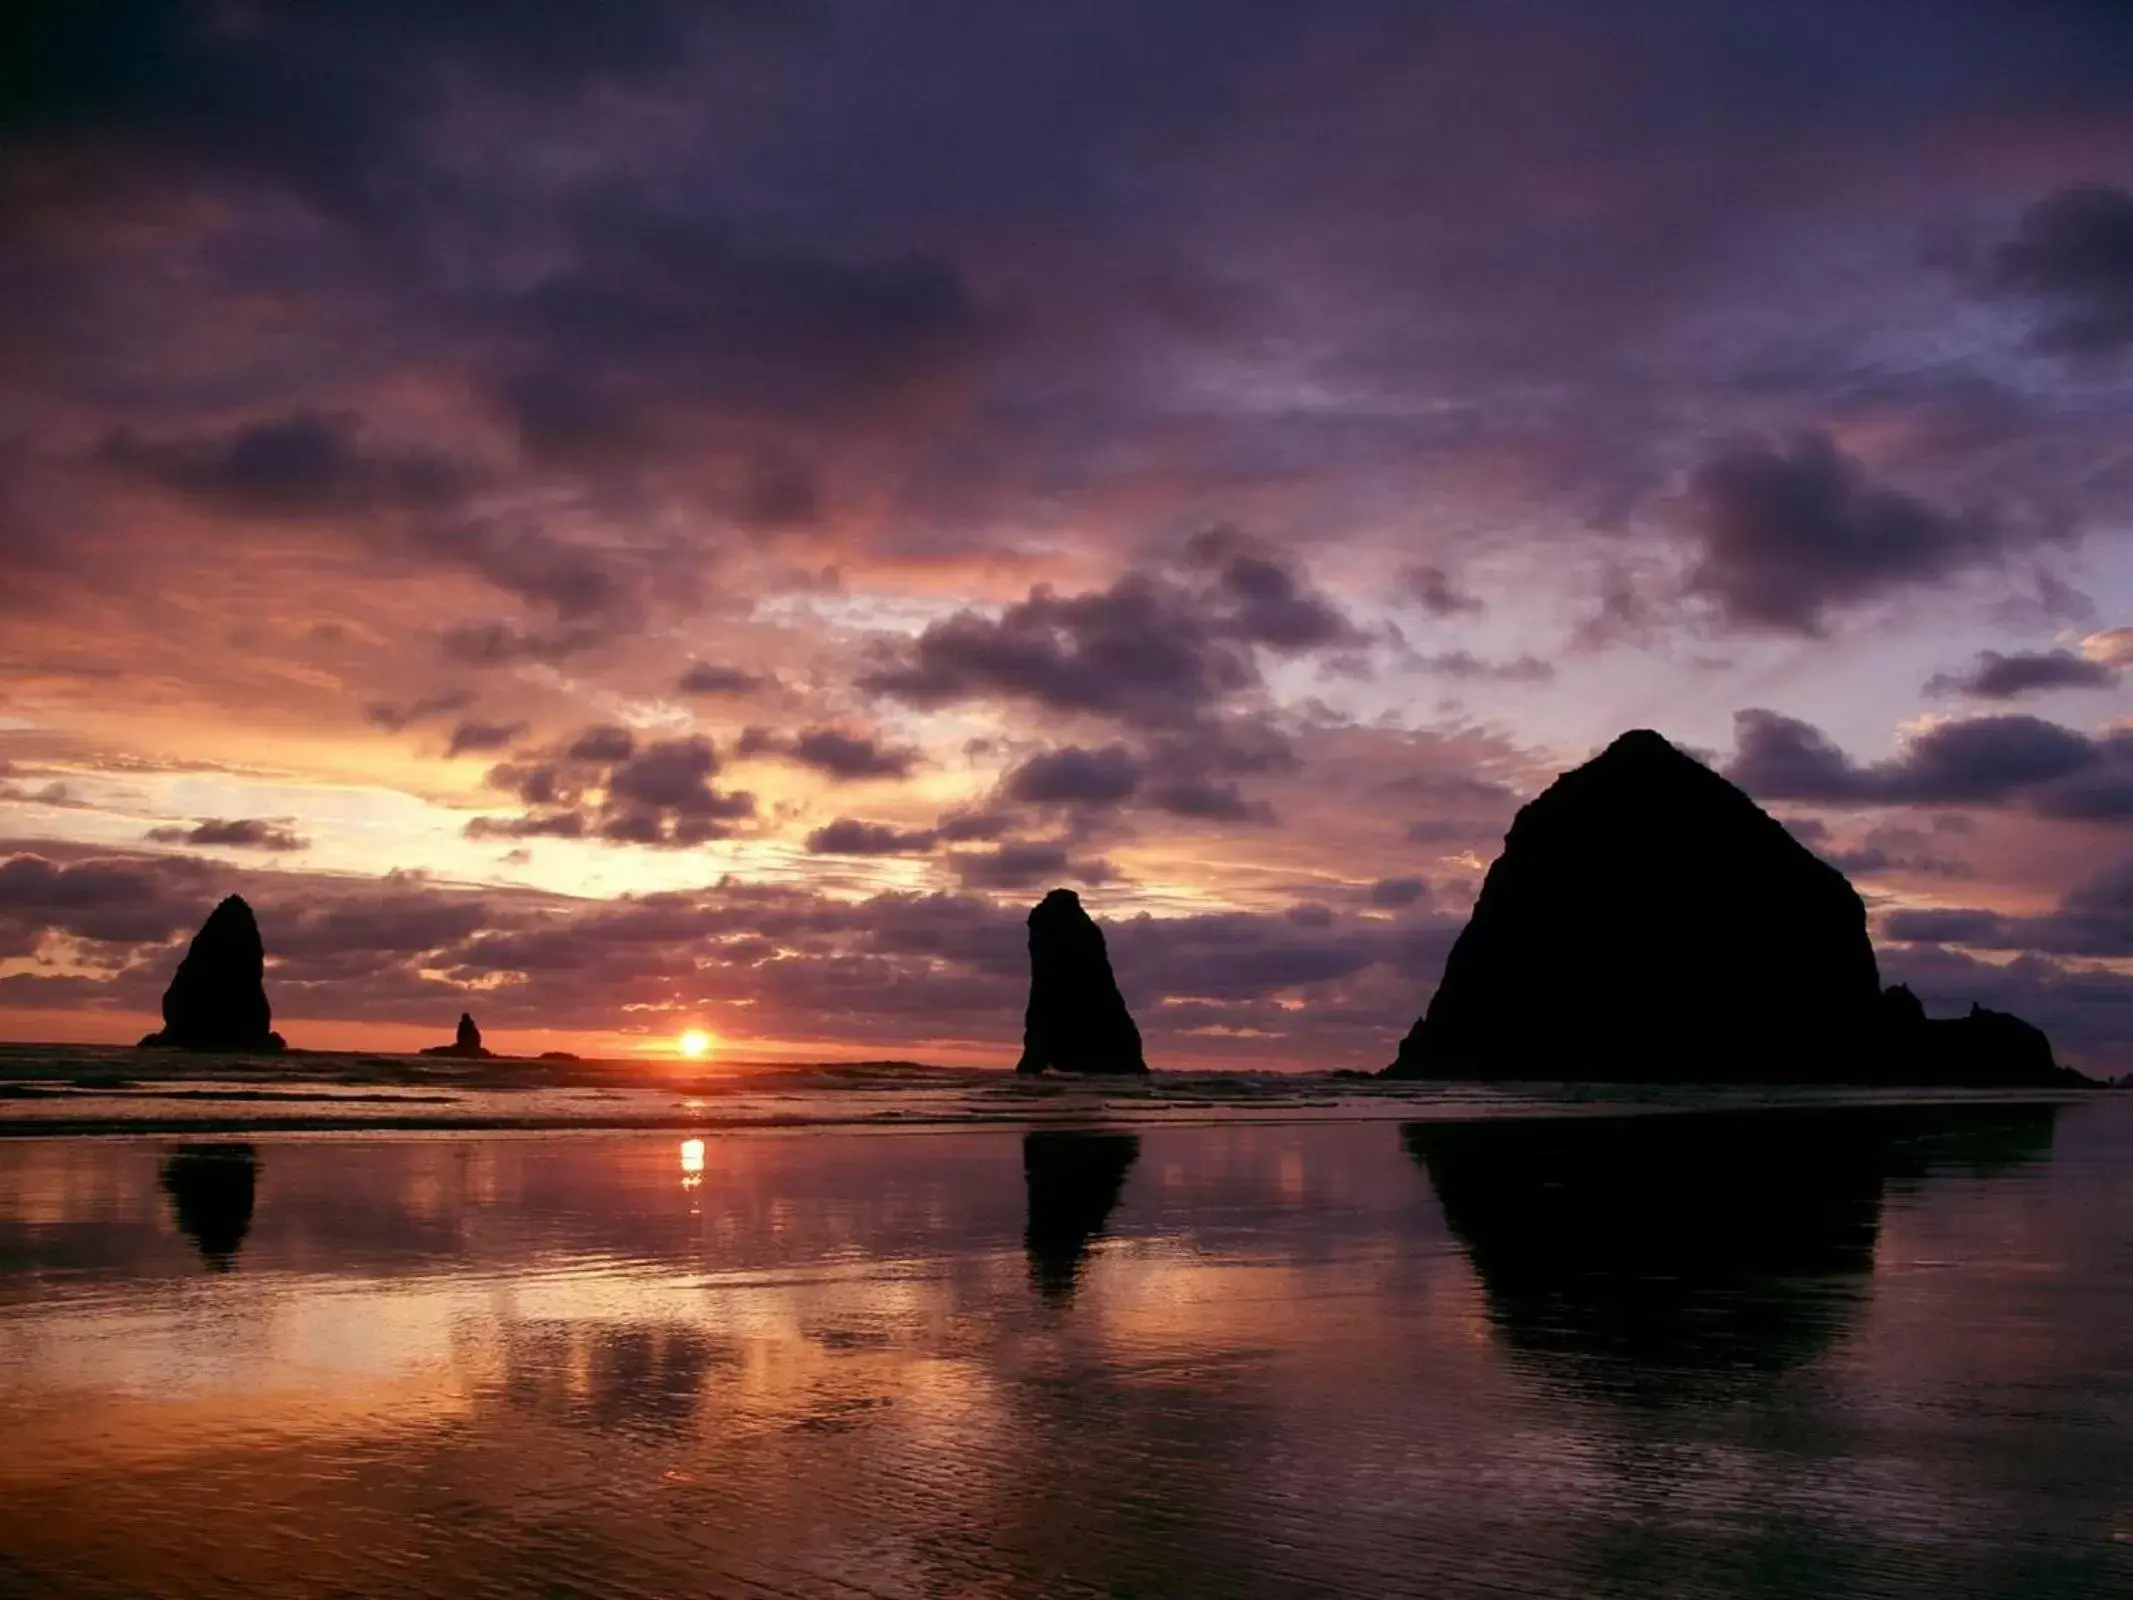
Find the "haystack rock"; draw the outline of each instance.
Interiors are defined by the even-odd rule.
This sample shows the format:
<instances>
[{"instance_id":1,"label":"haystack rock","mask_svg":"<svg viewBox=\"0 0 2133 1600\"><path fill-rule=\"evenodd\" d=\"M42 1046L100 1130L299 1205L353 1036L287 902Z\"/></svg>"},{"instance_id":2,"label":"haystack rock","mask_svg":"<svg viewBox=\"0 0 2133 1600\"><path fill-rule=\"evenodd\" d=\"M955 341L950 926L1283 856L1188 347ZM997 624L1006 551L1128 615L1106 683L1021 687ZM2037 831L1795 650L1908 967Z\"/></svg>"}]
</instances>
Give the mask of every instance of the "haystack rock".
<instances>
[{"instance_id":1,"label":"haystack rock","mask_svg":"<svg viewBox=\"0 0 2133 1600\"><path fill-rule=\"evenodd\" d=\"M271 1013L263 985L264 962L262 942L252 910L242 898L232 894L215 907L190 945L161 1001L165 1027L143 1038L141 1045L209 1051L279 1051L285 1047L280 1035L271 1031Z\"/></svg>"},{"instance_id":2,"label":"haystack rock","mask_svg":"<svg viewBox=\"0 0 2133 1600\"><path fill-rule=\"evenodd\" d=\"M448 1045L424 1048L420 1053L425 1056L479 1059L491 1059L494 1053L483 1046L480 1031L469 1013L462 1012L457 1026L454 1043Z\"/></svg>"},{"instance_id":3,"label":"haystack rock","mask_svg":"<svg viewBox=\"0 0 2133 1600\"><path fill-rule=\"evenodd\" d=\"M1031 979L1023 1052L1016 1071L1035 1074L1049 1068L1071 1072L1129 1074L1147 1072L1140 1036L1116 985L1101 932L1072 891L1055 888L1031 912L1028 919Z\"/></svg>"},{"instance_id":4,"label":"haystack rock","mask_svg":"<svg viewBox=\"0 0 2133 1600\"><path fill-rule=\"evenodd\" d=\"M1449 958L1439 988L1387 1071L1392 1077L1630 1081L2062 1084L2084 1080L2056 1066L2041 1032L1999 1012L1931 1022L1907 989L1882 992L1862 901L1850 884L1732 784L1653 732L1628 732L1520 810Z\"/></svg>"}]
</instances>

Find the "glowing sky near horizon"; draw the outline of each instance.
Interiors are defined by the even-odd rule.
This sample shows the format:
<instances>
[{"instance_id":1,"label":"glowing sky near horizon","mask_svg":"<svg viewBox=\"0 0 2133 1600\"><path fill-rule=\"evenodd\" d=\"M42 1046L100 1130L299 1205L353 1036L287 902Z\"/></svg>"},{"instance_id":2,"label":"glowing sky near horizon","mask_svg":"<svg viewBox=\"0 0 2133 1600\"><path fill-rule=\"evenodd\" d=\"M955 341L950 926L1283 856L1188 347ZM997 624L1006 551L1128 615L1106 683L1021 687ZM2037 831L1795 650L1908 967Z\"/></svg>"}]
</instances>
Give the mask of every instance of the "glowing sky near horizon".
<instances>
[{"instance_id":1,"label":"glowing sky near horizon","mask_svg":"<svg viewBox=\"0 0 2133 1600\"><path fill-rule=\"evenodd\" d=\"M1654 726L1731 773L1861 885L1886 967L1943 1011L1980 1000L2036 1017L2076 1061L2133 1068L2133 744L2121 671L2133 658L2133 23L2109 7L1988 0L1882 6L1257 4L966 9L923 3L252 6L33 4L0 116L0 906L0 1033L122 1042L142 1032L183 937L233 888L259 907L283 1031L316 1045L435 1044L469 1008L500 1047L659 1054L700 1025L727 1055L1013 1060L1026 905L1063 882L1098 912L1157 1064L1379 1065L1420 1007L1515 805L1625 727Z\"/></svg>"}]
</instances>

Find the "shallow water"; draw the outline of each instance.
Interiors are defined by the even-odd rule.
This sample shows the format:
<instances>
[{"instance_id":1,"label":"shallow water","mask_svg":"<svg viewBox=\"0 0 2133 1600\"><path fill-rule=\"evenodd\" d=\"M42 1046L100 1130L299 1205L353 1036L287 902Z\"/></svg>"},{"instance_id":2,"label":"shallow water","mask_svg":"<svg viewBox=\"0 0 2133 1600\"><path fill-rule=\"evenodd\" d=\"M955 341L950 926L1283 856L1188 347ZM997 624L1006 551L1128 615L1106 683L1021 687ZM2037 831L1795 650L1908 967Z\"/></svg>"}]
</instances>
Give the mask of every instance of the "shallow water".
<instances>
[{"instance_id":1,"label":"shallow water","mask_svg":"<svg viewBox=\"0 0 2133 1600\"><path fill-rule=\"evenodd\" d=\"M2133 1100L2111 1095L2067 1108L1845 1109L1472 1123L1363 1120L725 1133L15 1139L0 1148L0 1590L19 1594L888 1595L2123 1596L2133 1592Z\"/></svg>"},{"instance_id":2,"label":"shallow water","mask_svg":"<svg viewBox=\"0 0 2133 1600\"><path fill-rule=\"evenodd\" d=\"M1024 1077L1002 1069L945 1068L893 1061L806 1065L689 1062L654 1058L629 1061L430 1058L300 1051L275 1056L202 1054L117 1047L0 1044L0 1137L122 1132L181 1135L270 1132L657 1129L679 1132L829 1126L946 1127L989 1122L1174 1124L1199 1120L1282 1122L1524 1115L1557 1109L1889 1102L1918 1099L1916 1090L1608 1085L1500 1085L1391 1082L1349 1072L1160 1072L1140 1077ZM2035 1099L2034 1091L1966 1093L1971 1100Z\"/></svg>"}]
</instances>

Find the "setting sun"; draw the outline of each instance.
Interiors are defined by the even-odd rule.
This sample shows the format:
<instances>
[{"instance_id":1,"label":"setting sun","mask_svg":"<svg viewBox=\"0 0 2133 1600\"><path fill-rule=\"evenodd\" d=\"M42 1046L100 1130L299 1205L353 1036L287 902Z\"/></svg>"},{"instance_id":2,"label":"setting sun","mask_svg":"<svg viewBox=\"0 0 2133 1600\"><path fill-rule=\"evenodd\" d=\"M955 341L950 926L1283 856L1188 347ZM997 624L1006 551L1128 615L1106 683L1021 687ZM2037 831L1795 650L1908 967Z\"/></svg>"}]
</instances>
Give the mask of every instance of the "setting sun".
<instances>
[{"instance_id":1,"label":"setting sun","mask_svg":"<svg viewBox=\"0 0 2133 1600\"><path fill-rule=\"evenodd\" d=\"M690 1029L682 1032L677 1041L678 1052L686 1058L700 1059L708 1055L714 1042L712 1034L700 1029Z\"/></svg>"}]
</instances>

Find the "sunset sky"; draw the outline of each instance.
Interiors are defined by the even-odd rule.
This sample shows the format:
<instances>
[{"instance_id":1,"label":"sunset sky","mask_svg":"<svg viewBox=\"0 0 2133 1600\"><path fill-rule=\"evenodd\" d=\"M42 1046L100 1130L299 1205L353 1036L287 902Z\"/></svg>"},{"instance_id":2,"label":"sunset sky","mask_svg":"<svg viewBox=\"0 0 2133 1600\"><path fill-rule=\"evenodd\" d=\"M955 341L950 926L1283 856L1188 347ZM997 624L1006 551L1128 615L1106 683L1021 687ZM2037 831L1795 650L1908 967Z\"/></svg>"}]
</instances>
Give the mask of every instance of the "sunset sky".
<instances>
[{"instance_id":1,"label":"sunset sky","mask_svg":"<svg viewBox=\"0 0 2133 1600\"><path fill-rule=\"evenodd\" d=\"M1626 727L1653 726L1736 778L1867 895L1884 968L1945 1014L1979 1000L2027 1015L2092 1071L2133 1063L2133 10L2101 0L1794 0L1794 4L819 0L297 4L33 0L0 23L0 1036L122 1042L146 1031L184 938L233 889L260 913L277 1024L295 1045L404 1047L443 1041L467 1008L500 1049L664 1050L695 1026L725 1055L1013 1063L1026 978L1022 916L1061 883L1100 916L1154 1066L1378 1067L1422 1006L1515 806Z\"/></svg>"}]
</instances>

